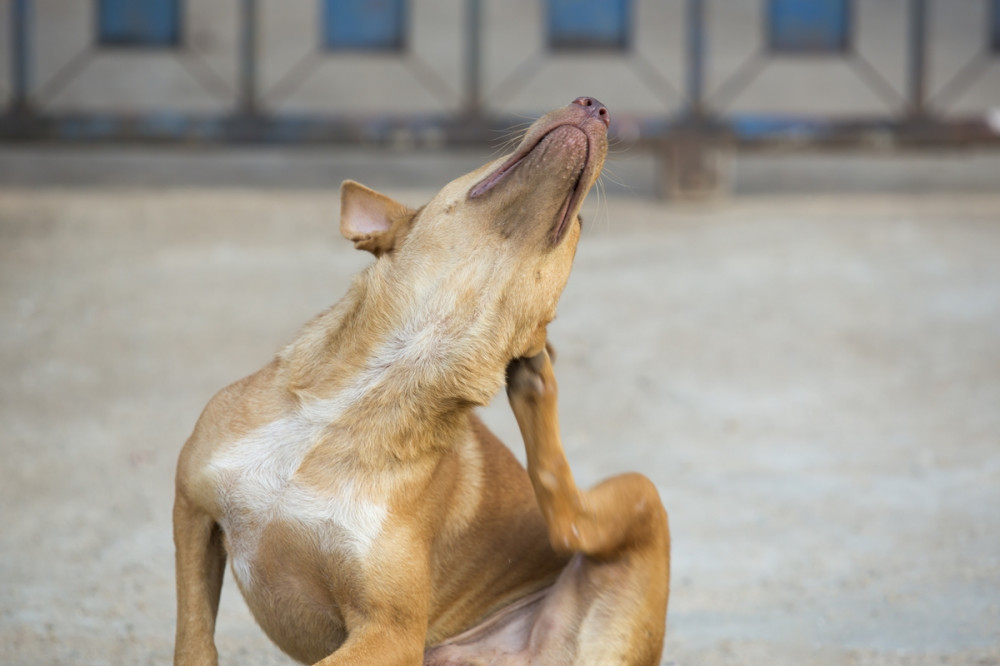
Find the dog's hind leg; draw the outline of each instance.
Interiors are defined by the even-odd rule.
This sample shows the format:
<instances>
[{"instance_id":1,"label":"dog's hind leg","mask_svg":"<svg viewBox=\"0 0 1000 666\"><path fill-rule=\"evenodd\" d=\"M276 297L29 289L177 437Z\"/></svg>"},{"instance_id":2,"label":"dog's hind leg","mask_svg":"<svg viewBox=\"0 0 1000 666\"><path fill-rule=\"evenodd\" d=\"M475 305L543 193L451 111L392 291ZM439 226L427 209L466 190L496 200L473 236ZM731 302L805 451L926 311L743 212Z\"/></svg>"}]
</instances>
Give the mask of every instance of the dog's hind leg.
<instances>
[{"instance_id":1,"label":"dog's hind leg","mask_svg":"<svg viewBox=\"0 0 1000 666\"><path fill-rule=\"evenodd\" d=\"M604 481L588 491L578 490L561 444L557 413L557 387L549 355L544 351L534 357L512 361L507 371L508 395L526 446L527 469L541 510L547 524L551 545L559 552L581 554L573 573L564 573L558 584L574 588L565 598L585 608L578 609L578 647L599 645L606 658L631 664L658 664L662 649L669 584L670 538L667 517L654 484L641 474L625 474ZM578 654L576 663L602 663L596 654Z\"/></svg>"},{"instance_id":2,"label":"dog's hind leg","mask_svg":"<svg viewBox=\"0 0 1000 666\"><path fill-rule=\"evenodd\" d=\"M210 517L202 512L179 492L175 500L173 520L176 555L176 578L178 605L174 663L179 666L184 665L214 666L218 659L213 637L225 567L226 555L221 530Z\"/></svg>"}]
</instances>

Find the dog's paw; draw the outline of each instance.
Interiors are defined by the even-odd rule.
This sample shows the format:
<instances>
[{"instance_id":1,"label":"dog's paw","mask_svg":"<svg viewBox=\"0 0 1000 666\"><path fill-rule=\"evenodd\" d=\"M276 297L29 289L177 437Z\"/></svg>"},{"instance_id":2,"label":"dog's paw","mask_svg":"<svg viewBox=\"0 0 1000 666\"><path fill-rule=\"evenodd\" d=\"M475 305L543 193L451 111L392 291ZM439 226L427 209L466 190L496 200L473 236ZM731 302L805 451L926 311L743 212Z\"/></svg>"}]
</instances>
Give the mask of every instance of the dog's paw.
<instances>
[{"instance_id":1,"label":"dog's paw","mask_svg":"<svg viewBox=\"0 0 1000 666\"><path fill-rule=\"evenodd\" d=\"M512 400L519 398L532 400L553 393L555 389L555 384L549 352L544 350L533 356L514 359L508 365L506 371L506 380L508 397Z\"/></svg>"}]
</instances>

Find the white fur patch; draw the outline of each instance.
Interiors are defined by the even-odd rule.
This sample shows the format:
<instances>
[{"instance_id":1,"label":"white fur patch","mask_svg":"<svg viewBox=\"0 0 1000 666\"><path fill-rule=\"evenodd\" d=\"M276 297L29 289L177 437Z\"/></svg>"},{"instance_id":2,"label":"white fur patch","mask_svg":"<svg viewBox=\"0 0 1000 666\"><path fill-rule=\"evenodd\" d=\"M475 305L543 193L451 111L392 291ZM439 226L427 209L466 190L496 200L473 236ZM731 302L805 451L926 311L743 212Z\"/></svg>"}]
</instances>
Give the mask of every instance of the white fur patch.
<instances>
[{"instance_id":1,"label":"white fur patch","mask_svg":"<svg viewBox=\"0 0 1000 666\"><path fill-rule=\"evenodd\" d=\"M216 479L222 513L220 521L227 537L234 573L243 586L253 586L253 565L264 530L273 523L280 522L313 534L322 550L347 552L362 559L366 555L381 532L387 513L387 507L366 497L348 475L343 475L343 480L321 490L307 486L295 476L305 457L319 441L323 431L331 421L336 405L326 404L266 424L228 447L212 462L210 469Z\"/></svg>"},{"instance_id":2,"label":"white fur patch","mask_svg":"<svg viewBox=\"0 0 1000 666\"><path fill-rule=\"evenodd\" d=\"M356 411L368 396L386 397L386 386L399 391L401 401L421 399L413 390L415 383L438 381L437 375L448 372L454 358L470 352L466 348L488 321L480 321L470 312L460 319L452 293L439 294L433 285L423 284L418 276L412 285L414 301L413 315L374 347L366 365L331 398L304 404L297 411L258 428L237 442L224 447L208 467L218 489L222 525L229 547L234 572L244 587L253 585L253 564L266 527L278 522L301 529L314 536L323 551L345 553L364 559L380 535L388 513L385 495L369 494L363 481L358 482L349 464L352 457L349 442L342 452L343 474L336 473L337 460L329 461L331 485L319 489L306 486L295 475L308 453L321 442L325 431ZM475 266L474 271L490 271L488 267Z\"/></svg>"}]
</instances>

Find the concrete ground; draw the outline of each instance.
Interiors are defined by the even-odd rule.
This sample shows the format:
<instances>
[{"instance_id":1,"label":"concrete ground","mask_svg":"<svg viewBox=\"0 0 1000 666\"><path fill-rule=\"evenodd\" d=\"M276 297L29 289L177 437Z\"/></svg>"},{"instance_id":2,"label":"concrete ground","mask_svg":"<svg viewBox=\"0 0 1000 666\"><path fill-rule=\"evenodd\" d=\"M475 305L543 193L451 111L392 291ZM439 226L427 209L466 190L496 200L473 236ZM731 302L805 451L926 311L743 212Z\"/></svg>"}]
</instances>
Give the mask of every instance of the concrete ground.
<instances>
[{"instance_id":1,"label":"concrete ground","mask_svg":"<svg viewBox=\"0 0 1000 666\"><path fill-rule=\"evenodd\" d=\"M550 335L557 347L564 439L577 476L585 485L619 471L639 469L656 481L670 513L674 539L673 590L664 663L691 666L766 664L1000 664L1000 190L1000 161L979 157L851 157L831 165L810 157L738 162L737 196L701 206L666 205L650 196L655 184L648 159L624 157L613 168L629 189L610 183L608 198L591 197L577 263ZM172 658L174 599L170 514L174 460L203 405L218 388L260 367L308 319L337 299L368 258L338 237L336 182L353 174L414 205L485 155L432 157L297 154L250 150L216 153L0 148L0 609L0 661L6 664L165 664ZM259 631L227 577L217 633L223 664L288 664ZM516 452L521 447L508 408L499 397L486 418Z\"/></svg>"}]
</instances>

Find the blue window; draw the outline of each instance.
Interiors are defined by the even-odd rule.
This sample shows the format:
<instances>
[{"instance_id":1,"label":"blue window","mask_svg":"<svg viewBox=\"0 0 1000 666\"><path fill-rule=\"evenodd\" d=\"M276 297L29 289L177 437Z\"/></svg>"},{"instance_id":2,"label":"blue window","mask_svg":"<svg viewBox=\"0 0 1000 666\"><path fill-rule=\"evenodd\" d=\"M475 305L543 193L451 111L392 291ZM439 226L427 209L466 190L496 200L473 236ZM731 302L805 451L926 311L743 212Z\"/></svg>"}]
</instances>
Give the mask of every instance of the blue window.
<instances>
[{"instance_id":1,"label":"blue window","mask_svg":"<svg viewBox=\"0 0 1000 666\"><path fill-rule=\"evenodd\" d=\"M101 45L110 46L151 47L173 47L180 44L181 0L98 0L98 40Z\"/></svg>"},{"instance_id":2,"label":"blue window","mask_svg":"<svg viewBox=\"0 0 1000 666\"><path fill-rule=\"evenodd\" d=\"M548 42L551 49L558 50L623 50L628 47L629 41L631 0L548 0Z\"/></svg>"},{"instance_id":3,"label":"blue window","mask_svg":"<svg viewBox=\"0 0 1000 666\"><path fill-rule=\"evenodd\" d=\"M406 11L405 0L324 0L322 20L322 42L325 48L331 50L390 51L399 51L405 47L405 35Z\"/></svg>"},{"instance_id":4,"label":"blue window","mask_svg":"<svg viewBox=\"0 0 1000 666\"><path fill-rule=\"evenodd\" d=\"M769 0L768 7L767 24L770 50L779 53L838 53L848 50L851 19L850 0Z\"/></svg>"}]
</instances>

